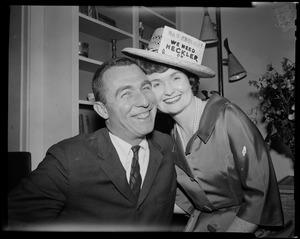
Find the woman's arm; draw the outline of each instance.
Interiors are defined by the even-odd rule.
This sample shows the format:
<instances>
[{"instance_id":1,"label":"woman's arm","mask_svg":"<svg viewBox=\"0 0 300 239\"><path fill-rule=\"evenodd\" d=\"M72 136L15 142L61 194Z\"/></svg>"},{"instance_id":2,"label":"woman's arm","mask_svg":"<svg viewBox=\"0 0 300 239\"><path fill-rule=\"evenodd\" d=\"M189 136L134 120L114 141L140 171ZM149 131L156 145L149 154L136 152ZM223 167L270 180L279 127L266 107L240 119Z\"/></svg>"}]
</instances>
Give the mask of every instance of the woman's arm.
<instances>
[{"instance_id":1,"label":"woman's arm","mask_svg":"<svg viewBox=\"0 0 300 239\"><path fill-rule=\"evenodd\" d=\"M246 221L251 224L270 226L282 226L283 222L283 218L280 198L278 186L275 173L269 153L267 145L258 129L244 112L232 103L227 109L224 117L232 154L235 162L236 168L239 173L239 177L243 191L244 202L237 214L237 218L231 228L236 228L243 225L246 227Z\"/></svg>"}]
</instances>

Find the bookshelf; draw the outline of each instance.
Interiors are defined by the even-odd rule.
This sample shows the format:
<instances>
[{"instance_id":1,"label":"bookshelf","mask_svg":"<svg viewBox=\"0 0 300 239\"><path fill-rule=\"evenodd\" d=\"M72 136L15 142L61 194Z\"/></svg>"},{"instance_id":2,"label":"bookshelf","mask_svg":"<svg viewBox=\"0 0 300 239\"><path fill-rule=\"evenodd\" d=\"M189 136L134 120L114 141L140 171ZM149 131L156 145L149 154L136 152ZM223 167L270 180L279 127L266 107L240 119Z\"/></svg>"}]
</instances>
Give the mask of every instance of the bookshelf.
<instances>
[{"instance_id":1,"label":"bookshelf","mask_svg":"<svg viewBox=\"0 0 300 239\"><path fill-rule=\"evenodd\" d=\"M90 7L86 6L80 6L73 9L76 19L73 21L78 23L77 31L74 35L75 39L74 50L78 52L78 42L84 42L89 44L89 48L88 57L83 56L78 54L74 60L77 63L73 65L78 67L78 74L73 91L74 98L73 115L73 127L72 134L85 133L94 131L105 126L103 119L94 112L93 107L93 102L87 99L87 95L92 92L92 79L95 72L102 63L112 57L112 45L111 40L116 38L116 56L123 56L121 50L126 47L137 47L142 48L147 46L150 38L155 29L166 25L178 29L176 22L178 15L175 7L154 7L132 6L119 7L97 6ZM143 35L139 36L139 22L142 22L144 29Z\"/></svg>"},{"instance_id":2,"label":"bookshelf","mask_svg":"<svg viewBox=\"0 0 300 239\"><path fill-rule=\"evenodd\" d=\"M177 28L180 21L177 7L158 8L133 6L112 7L102 6L97 7L102 21L80 12L78 6L51 6L12 5L10 9L10 13L9 58L9 75L8 100L9 104L8 121L8 131L9 151L29 151L32 155L32 170L34 170L45 156L47 149L57 142L79 134L79 113L88 114L91 131L98 129L104 125L102 118L93 111L93 103L87 100L87 96L91 91L91 83L94 72L103 62L111 57L111 39L117 39L116 55L120 57L122 48L131 46L140 47L147 45L152 32L158 27L166 25ZM79 41L89 42L89 58L79 55ZM145 29L143 37L139 37L138 25L140 21L144 21L143 25ZM116 23L112 22L103 16L107 16Z\"/></svg>"}]
</instances>

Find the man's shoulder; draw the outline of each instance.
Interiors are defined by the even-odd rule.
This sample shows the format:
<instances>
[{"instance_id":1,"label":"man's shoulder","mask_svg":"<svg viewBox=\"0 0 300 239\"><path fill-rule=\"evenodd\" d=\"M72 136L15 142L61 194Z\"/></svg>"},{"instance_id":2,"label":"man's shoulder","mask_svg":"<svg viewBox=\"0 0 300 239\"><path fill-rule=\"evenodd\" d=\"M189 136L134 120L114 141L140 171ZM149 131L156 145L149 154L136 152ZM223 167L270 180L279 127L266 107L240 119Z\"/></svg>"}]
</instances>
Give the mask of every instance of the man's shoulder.
<instances>
[{"instance_id":1,"label":"man's shoulder","mask_svg":"<svg viewBox=\"0 0 300 239\"><path fill-rule=\"evenodd\" d=\"M84 134L79 134L75 136L65 139L53 145L49 148L50 152L52 150L61 150L69 152L76 151L77 151L85 147L96 147L97 143L97 139L100 133L101 135L103 130L104 129L100 129L100 130L90 133Z\"/></svg>"},{"instance_id":2,"label":"man's shoulder","mask_svg":"<svg viewBox=\"0 0 300 239\"><path fill-rule=\"evenodd\" d=\"M160 131L154 130L152 130L154 131L150 134L153 139L155 139L159 140L159 139L171 141L170 140L172 141L172 138L171 138L170 134L164 133Z\"/></svg>"},{"instance_id":3,"label":"man's shoulder","mask_svg":"<svg viewBox=\"0 0 300 239\"><path fill-rule=\"evenodd\" d=\"M173 142L172 137L168 134L155 130L152 133L147 136L148 140L152 140L153 141L161 147L163 148L166 147L171 147Z\"/></svg>"}]
</instances>

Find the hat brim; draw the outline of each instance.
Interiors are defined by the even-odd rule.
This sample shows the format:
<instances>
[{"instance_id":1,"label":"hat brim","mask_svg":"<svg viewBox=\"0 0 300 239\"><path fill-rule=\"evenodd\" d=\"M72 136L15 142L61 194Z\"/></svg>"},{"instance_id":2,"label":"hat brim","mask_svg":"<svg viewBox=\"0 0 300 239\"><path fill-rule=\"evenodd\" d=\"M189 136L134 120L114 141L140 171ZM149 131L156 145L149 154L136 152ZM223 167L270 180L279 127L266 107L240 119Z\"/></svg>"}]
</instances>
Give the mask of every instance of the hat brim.
<instances>
[{"instance_id":1,"label":"hat brim","mask_svg":"<svg viewBox=\"0 0 300 239\"><path fill-rule=\"evenodd\" d=\"M189 72L193 73L200 77L205 78L210 78L214 77L216 73L211 69L205 66L197 64L198 63L189 62L184 60L155 52L141 49L127 47L122 50L122 54L123 53L128 56L132 57L136 56L146 58L146 59L176 67L186 70Z\"/></svg>"}]
</instances>

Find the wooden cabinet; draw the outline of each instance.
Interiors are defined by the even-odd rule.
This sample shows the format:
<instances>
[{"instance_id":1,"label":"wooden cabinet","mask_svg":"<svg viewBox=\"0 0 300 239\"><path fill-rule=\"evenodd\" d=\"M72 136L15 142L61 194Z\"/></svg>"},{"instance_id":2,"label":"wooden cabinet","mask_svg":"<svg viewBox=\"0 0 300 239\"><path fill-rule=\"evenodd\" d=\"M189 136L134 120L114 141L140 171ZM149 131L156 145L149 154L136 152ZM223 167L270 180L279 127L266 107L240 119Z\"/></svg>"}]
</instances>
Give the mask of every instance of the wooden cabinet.
<instances>
[{"instance_id":1,"label":"wooden cabinet","mask_svg":"<svg viewBox=\"0 0 300 239\"><path fill-rule=\"evenodd\" d=\"M90 12L90 7L83 7L75 7L78 20L78 42L84 42L89 44L88 58L78 54L78 59L74 59L78 62L78 80L78 92L74 92L74 95L78 95L76 103L73 112L73 118L78 121L73 130L73 135L84 132L92 132L104 126L104 120L93 111L93 102L88 100L88 94L92 92L92 79L95 72L102 62L112 57L112 40L115 39L116 43L116 56L122 56L121 50L126 47L132 47L145 48L148 44L153 32L157 28L162 27L166 25L177 29L176 20L176 7L154 7L132 6L118 7L96 6L92 8L95 13ZM139 35L139 25L142 24L143 30L143 34Z\"/></svg>"}]
</instances>

